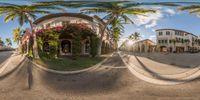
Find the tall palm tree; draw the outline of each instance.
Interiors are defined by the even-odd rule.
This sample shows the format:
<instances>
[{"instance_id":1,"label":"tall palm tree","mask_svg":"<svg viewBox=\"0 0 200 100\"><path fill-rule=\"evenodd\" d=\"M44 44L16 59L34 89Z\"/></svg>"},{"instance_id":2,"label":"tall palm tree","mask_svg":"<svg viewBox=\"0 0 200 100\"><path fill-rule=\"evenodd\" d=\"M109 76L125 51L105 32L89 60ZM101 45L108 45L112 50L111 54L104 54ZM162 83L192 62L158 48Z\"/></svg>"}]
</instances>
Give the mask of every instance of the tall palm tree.
<instances>
[{"instance_id":1,"label":"tall palm tree","mask_svg":"<svg viewBox=\"0 0 200 100\"><path fill-rule=\"evenodd\" d=\"M62 9L61 8L50 5L44 4L39 4L23 5L14 4L4 3L0 3L1 7L0 5L0 15L5 15L5 17L4 21L7 22L14 20L15 18L19 18L17 19L21 27L24 23L29 23L30 25L30 26L32 33L34 42L33 44L34 56L35 58L39 58L37 45L36 38L36 34L34 32L34 26L33 22L37 17L38 14L48 14L51 12L47 10L64 10Z\"/></svg>"},{"instance_id":2,"label":"tall palm tree","mask_svg":"<svg viewBox=\"0 0 200 100\"><path fill-rule=\"evenodd\" d=\"M18 27L14 29L12 33L13 35L13 41L17 43L18 45L20 41L20 37L22 32L21 28Z\"/></svg>"},{"instance_id":3,"label":"tall palm tree","mask_svg":"<svg viewBox=\"0 0 200 100\"><path fill-rule=\"evenodd\" d=\"M7 46L10 47L12 46L12 43L10 38L6 38L5 43L6 41Z\"/></svg>"},{"instance_id":4,"label":"tall palm tree","mask_svg":"<svg viewBox=\"0 0 200 100\"><path fill-rule=\"evenodd\" d=\"M128 37L129 40L133 40L134 41L139 40L141 36L140 37L140 33L136 32L132 34Z\"/></svg>"},{"instance_id":5,"label":"tall palm tree","mask_svg":"<svg viewBox=\"0 0 200 100\"><path fill-rule=\"evenodd\" d=\"M94 2L90 4L88 4L88 7L90 8L85 8L80 10L82 11L80 12L89 14L94 13L104 13L108 14L102 19L106 20L105 24L101 30L101 36L98 49L98 55L102 54L101 53L101 50L102 42L105 32L105 31L108 26L109 25L116 19L120 19L127 23L127 22L131 22L133 24L134 22L126 15L145 15L147 13L155 13L156 11L152 9L149 9L136 6L130 5L125 5L124 2L100 2L94 3Z\"/></svg>"},{"instance_id":6,"label":"tall palm tree","mask_svg":"<svg viewBox=\"0 0 200 100\"><path fill-rule=\"evenodd\" d=\"M1 38L0 36L0 45L1 47L4 46L4 43L2 39Z\"/></svg>"}]
</instances>

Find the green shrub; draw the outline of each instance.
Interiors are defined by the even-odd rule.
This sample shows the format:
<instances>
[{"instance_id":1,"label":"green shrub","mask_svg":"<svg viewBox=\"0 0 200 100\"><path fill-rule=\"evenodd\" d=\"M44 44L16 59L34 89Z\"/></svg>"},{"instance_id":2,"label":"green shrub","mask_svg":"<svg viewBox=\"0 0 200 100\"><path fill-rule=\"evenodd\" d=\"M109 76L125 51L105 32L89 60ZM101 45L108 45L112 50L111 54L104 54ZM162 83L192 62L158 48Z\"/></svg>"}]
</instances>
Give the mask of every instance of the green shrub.
<instances>
[{"instance_id":1,"label":"green shrub","mask_svg":"<svg viewBox=\"0 0 200 100\"><path fill-rule=\"evenodd\" d=\"M98 49L98 45L100 41L98 37L97 39L97 36L93 35L90 37L90 55L91 53L92 57L95 57L97 55Z\"/></svg>"},{"instance_id":2,"label":"green shrub","mask_svg":"<svg viewBox=\"0 0 200 100\"><path fill-rule=\"evenodd\" d=\"M81 50L81 34L80 33L76 33L74 34L75 36L72 42L72 54L74 59L76 59L80 56Z\"/></svg>"}]
</instances>

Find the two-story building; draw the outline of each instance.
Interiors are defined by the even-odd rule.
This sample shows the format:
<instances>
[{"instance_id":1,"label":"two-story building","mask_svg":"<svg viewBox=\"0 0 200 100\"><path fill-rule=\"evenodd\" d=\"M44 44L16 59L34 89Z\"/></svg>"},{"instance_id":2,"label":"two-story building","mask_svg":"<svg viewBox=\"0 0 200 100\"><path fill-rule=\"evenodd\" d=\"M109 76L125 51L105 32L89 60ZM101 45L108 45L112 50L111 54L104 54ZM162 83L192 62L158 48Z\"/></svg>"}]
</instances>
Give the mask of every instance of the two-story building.
<instances>
[{"instance_id":1,"label":"two-story building","mask_svg":"<svg viewBox=\"0 0 200 100\"><path fill-rule=\"evenodd\" d=\"M175 52L179 53L180 52L184 52L193 50L198 49L198 36L195 35L191 33L185 31L174 29L159 29L157 30L156 31L157 43L157 47L158 51L163 52Z\"/></svg>"},{"instance_id":2,"label":"two-story building","mask_svg":"<svg viewBox=\"0 0 200 100\"><path fill-rule=\"evenodd\" d=\"M50 14L42 17L38 19L34 22L34 30L36 33L42 30L48 29L57 28L67 27L67 25L72 24L76 24L85 25L82 27L87 27L91 29L98 38L101 38L102 28L105 23L96 16L93 17L82 14L76 13L59 13L55 14ZM59 42L59 51L60 55L71 55L72 53L72 45L73 45L72 41L74 40L74 36L73 33L67 32L63 32L60 34L58 42ZM111 32L107 29L104 34L103 39L102 50L104 50L104 48L110 49L110 50L115 48L116 45L111 37L110 33L108 32ZM83 38L81 38L81 54L84 55L88 55L90 51L90 36L86 36ZM29 29L27 29L27 30L22 38L22 44L24 44L24 48L28 48L26 44L30 41L31 33ZM46 45L48 45L48 40L46 41L44 41Z\"/></svg>"}]
</instances>

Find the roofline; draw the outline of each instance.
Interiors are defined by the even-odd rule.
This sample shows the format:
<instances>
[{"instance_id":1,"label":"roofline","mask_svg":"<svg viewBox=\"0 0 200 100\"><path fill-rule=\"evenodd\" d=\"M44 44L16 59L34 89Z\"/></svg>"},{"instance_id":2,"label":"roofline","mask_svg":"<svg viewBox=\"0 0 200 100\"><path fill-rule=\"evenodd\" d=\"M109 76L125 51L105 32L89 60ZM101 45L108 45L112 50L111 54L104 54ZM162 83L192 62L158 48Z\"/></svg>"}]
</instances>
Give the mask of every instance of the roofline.
<instances>
[{"instance_id":1,"label":"roofline","mask_svg":"<svg viewBox=\"0 0 200 100\"><path fill-rule=\"evenodd\" d=\"M168 30L179 31L184 32L190 34L194 36L197 36L189 32L177 29L173 29L168 28L164 29L158 29L154 31L166 30Z\"/></svg>"},{"instance_id":2,"label":"roofline","mask_svg":"<svg viewBox=\"0 0 200 100\"><path fill-rule=\"evenodd\" d=\"M79 13L56 13L54 14L45 15L45 16L39 18L35 21L33 23L37 25L39 23L48 19L52 19L53 18L66 16L67 17L75 17L85 19L89 21L93 22L93 17Z\"/></svg>"},{"instance_id":3,"label":"roofline","mask_svg":"<svg viewBox=\"0 0 200 100\"><path fill-rule=\"evenodd\" d=\"M149 39L143 39L145 40L140 40L135 43L140 42L147 41L151 41L152 43L156 43L155 42Z\"/></svg>"}]
</instances>

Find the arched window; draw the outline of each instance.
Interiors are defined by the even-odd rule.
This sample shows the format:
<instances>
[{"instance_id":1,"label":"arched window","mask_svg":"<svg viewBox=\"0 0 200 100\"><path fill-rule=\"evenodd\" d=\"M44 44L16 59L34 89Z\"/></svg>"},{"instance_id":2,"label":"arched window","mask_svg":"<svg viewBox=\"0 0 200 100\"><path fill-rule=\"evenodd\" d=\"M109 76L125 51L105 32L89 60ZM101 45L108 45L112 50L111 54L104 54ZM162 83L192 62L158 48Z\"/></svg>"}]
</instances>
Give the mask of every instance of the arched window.
<instances>
[{"instance_id":1,"label":"arched window","mask_svg":"<svg viewBox=\"0 0 200 100\"><path fill-rule=\"evenodd\" d=\"M48 42L44 42L43 47L43 51L45 52L49 52L50 46L49 48L49 43Z\"/></svg>"},{"instance_id":2,"label":"arched window","mask_svg":"<svg viewBox=\"0 0 200 100\"><path fill-rule=\"evenodd\" d=\"M61 43L61 49L63 53L71 53L71 42L68 40L63 40Z\"/></svg>"},{"instance_id":3,"label":"arched window","mask_svg":"<svg viewBox=\"0 0 200 100\"><path fill-rule=\"evenodd\" d=\"M85 53L89 53L90 48L90 44L88 39L86 42L85 40Z\"/></svg>"}]
</instances>

